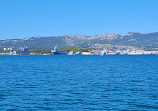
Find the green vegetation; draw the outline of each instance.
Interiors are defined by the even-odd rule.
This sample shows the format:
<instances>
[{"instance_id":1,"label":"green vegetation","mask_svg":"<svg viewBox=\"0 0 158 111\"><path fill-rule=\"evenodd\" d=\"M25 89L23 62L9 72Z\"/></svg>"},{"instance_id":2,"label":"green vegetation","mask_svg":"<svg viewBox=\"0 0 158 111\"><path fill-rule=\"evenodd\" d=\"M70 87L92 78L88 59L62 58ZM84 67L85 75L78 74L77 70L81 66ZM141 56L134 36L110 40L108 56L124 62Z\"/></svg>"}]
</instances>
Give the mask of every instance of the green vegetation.
<instances>
[{"instance_id":1,"label":"green vegetation","mask_svg":"<svg viewBox=\"0 0 158 111\"><path fill-rule=\"evenodd\" d=\"M67 51L68 52L73 51L74 53L79 51L82 52L87 52L92 50L92 48L81 48L71 47L68 47L64 48L60 48L60 50Z\"/></svg>"},{"instance_id":2,"label":"green vegetation","mask_svg":"<svg viewBox=\"0 0 158 111\"><path fill-rule=\"evenodd\" d=\"M4 51L1 47L0 49L0 53L9 53L11 51Z\"/></svg>"},{"instance_id":3,"label":"green vegetation","mask_svg":"<svg viewBox=\"0 0 158 111\"><path fill-rule=\"evenodd\" d=\"M33 49L29 51L33 52L31 53L40 54L50 54L51 52L51 50L47 50L37 49Z\"/></svg>"}]
</instances>

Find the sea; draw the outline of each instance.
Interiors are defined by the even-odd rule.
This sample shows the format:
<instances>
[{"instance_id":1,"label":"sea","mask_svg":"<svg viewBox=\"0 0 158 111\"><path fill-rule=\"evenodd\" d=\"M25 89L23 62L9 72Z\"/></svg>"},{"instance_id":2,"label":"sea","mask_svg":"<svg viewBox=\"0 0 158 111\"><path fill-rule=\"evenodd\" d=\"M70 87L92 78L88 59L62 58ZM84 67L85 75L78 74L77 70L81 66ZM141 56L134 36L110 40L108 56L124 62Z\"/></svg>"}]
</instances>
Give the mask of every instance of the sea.
<instances>
[{"instance_id":1,"label":"sea","mask_svg":"<svg viewBox=\"0 0 158 111\"><path fill-rule=\"evenodd\" d=\"M9 55L0 56L0 111L158 111L158 55L108 55L104 56L90 55L85 56L81 55L25 55L26 56L18 55L13 56Z\"/></svg>"}]
</instances>

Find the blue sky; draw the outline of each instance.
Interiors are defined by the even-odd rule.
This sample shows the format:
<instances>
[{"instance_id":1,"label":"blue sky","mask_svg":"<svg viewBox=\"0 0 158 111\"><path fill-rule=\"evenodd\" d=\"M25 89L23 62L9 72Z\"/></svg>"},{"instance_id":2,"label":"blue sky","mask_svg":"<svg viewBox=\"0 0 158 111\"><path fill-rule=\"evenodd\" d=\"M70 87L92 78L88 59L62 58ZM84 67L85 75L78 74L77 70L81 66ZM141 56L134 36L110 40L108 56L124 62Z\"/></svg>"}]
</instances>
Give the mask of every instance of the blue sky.
<instances>
[{"instance_id":1,"label":"blue sky","mask_svg":"<svg viewBox=\"0 0 158 111\"><path fill-rule=\"evenodd\" d=\"M0 0L0 39L22 38L36 36L46 36L74 34L91 35L116 32L117 33L124 34L127 32L149 32L158 31L158 0Z\"/></svg>"}]
</instances>

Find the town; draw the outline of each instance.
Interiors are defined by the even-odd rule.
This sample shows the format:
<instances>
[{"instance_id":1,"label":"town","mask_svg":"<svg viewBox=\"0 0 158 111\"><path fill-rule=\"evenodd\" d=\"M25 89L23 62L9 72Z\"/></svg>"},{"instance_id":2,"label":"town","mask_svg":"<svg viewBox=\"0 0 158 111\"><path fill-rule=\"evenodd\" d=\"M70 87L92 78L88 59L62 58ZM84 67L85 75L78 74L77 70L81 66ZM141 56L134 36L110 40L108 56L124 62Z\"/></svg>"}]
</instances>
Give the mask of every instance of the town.
<instances>
[{"instance_id":1,"label":"town","mask_svg":"<svg viewBox=\"0 0 158 111\"><path fill-rule=\"evenodd\" d=\"M104 48L102 49L86 48L70 48L72 47L66 48L60 48L56 47L52 50L36 49L29 50L28 47L25 46L25 47L14 48L10 47L6 48L6 47L2 50L0 51L0 55L154 55L158 54L158 51L147 51L140 49L134 49L118 50L109 50Z\"/></svg>"}]
</instances>

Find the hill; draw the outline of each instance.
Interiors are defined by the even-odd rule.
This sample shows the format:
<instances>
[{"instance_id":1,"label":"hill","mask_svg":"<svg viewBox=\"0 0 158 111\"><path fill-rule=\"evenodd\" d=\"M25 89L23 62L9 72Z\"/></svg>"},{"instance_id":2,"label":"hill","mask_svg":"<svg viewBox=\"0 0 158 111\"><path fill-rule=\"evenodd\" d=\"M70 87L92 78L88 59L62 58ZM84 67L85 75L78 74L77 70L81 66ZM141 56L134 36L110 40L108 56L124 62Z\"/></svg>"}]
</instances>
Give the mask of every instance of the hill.
<instances>
[{"instance_id":1,"label":"hill","mask_svg":"<svg viewBox=\"0 0 158 111\"><path fill-rule=\"evenodd\" d=\"M123 36L117 33L107 34L103 34L91 36L77 35L68 35L58 36L40 37L33 37L21 39L14 39L0 40L0 48L7 47L20 47L27 46L31 49L51 49L55 47L56 45L61 48L68 47L72 47L91 48L95 48L100 49L105 48L114 50L117 49L123 49L138 48L138 49L142 48L146 50L158 50L158 32L144 33L129 32L124 35Z\"/></svg>"}]
</instances>

